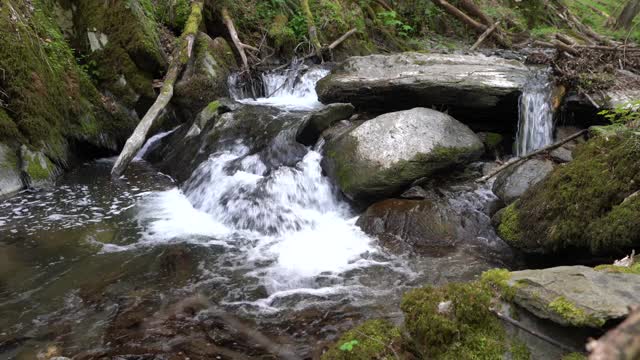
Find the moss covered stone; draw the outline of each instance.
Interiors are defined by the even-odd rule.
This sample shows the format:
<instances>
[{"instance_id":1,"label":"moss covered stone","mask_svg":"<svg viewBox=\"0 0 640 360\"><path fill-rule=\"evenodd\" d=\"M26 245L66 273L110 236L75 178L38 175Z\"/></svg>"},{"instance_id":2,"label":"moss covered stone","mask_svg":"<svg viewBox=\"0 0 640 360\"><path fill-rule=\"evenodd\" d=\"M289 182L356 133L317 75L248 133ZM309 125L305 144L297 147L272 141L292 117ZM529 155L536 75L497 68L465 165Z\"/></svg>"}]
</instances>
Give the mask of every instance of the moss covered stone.
<instances>
[{"instance_id":1,"label":"moss covered stone","mask_svg":"<svg viewBox=\"0 0 640 360\"><path fill-rule=\"evenodd\" d=\"M322 360L346 360L395 359L394 352L398 351L402 341L401 330L386 320L370 320L343 334L337 342L322 356Z\"/></svg>"},{"instance_id":2,"label":"moss covered stone","mask_svg":"<svg viewBox=\"0 0 640 360\"><path fill-rule=\"evenodd\" d=\"M405 315L405 326L411 337L412 346L425 358L450 359L470 358L479 359L500 359L509 349L505 340L505 332L499 320L490 311L492 292L480 282L474 282L466 284L450 284L440 288L428 287L413 290L404 295L401 307Z\"/></svg>"},{"instance_id":3,"label":"moss covered stone","mask_svg":"<svg viewBox=\"0 0 640 360\"><path fill-rule=\"evenodd\" d=\"M604 325L604 321L588 316L585 311L579 308L562 296L554 300L548 305L549 309L564 319L570 324L577 327L589 326L594 327L600 327Z\"/></svg>"},{"instance_id":4,"label":"moss covered stone","mask_svg":"<svg viewBox=\"0 0 640 360\"><path fill-rule=\"evenodd\" d=\"M48 2L37 0L28 2L19 0L8 0L10 6L0 6L0 68L3 69L2 90L7 96L6 111L0 112L0 141L16 141L27 145L33 149L44 151L47 157L58 163L65 164L68 154L68 145L69 140L88 142L98 146L114 147L113 135L106 127L113 119L104 102L102 97L83 70L77 65L74 54L51 15L53 11Z\"/></svg>"},{"instance_id":5,"label":"moss covered stone","mask_svg":"<svg viewBox=\"0 0 640 360\"><path fill-rule=\"evenodd\" d=\"M502 215L497 229L501 236L513 246L527 252L542 253L565 252L580 250L594 254L623 254L632 248L640 246L640 197L630 196L640 190L640 164L637 160L640 156L640 138L632 131L619 131L603 136L596 136L584 144L580 145L574 152L574 161L556 169L544 180L528 190L518 201L506 209Z\"/></svg>"}]
</instances>

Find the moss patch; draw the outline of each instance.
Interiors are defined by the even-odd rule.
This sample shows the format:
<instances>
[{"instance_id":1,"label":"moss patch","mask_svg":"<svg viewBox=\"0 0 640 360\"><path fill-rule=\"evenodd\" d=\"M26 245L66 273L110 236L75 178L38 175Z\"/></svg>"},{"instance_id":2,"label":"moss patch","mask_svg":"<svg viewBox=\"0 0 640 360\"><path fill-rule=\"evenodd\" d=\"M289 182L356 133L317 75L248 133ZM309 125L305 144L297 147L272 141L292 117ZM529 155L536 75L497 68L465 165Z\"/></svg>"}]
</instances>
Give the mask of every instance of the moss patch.
<instances>
[{"instance_id":1,"label":"moss patch","mask_svg":"<svg viewBox=\"0 0 640 360\"><path fill-rule=\"evenodd\" d=\"M449 284L441 288L427 287L410 291L404 295L401 307L405 315L405 326L410 335L413 347L425 358L451 359L469 358L480 359L500 359L508 349L505 339L505 333L499 321L489 310L493 293L479 282L465 284ZM449 304L445 311L443 304Z\"/></svg>"},{"instance_id":2,"label":"moss patch","mask_svg":"<svg viewBox=\"0 0 640 360\"><path fill-rule=\"evenodd\" d=\"M578 353L569 353L571 354L564 355L562 358L562 360L587 360L587 358L584 354Z\"/></svg>"},{"instance_id":3,"label":"moss patch","mask_svg":"<svg viewBox=\"0 0 640 360\"><path fill-rule=\"evenodd\" d=\"M395 359L394 351L397 351L401 343L401 333L399 329L387 321L383 320L370 320L343 334L333 347L330 348L322 357L323 360L358 360L381 359Z\"/></svg>"},{"instance_id":4,"label":"moss patch","mask_svg":"<svg viewBox=\"0 0 640 360\"><path fill-rule=\"evenodd\" d=\"M481 282L485 285L493 288L498 291L498 292L503 299L510 301L515 297L516 287L509 285L509 281L511 278L511 274L508 270L504 269L493 269L485 272L481 275Z\"/></svg>"},{"instance_id":5,"label":"moss patch","mask_svg":"<svg viewBox=\"0 0 640 360\"><path fill-rule=\"evenodd\" d=\"M548 304L549 309L554 312L573 326L580 327L588 326L598 328L604 326L604 321L600 319L596 319L589 316L581 309L577 307L572 303L563 297L558 297Z\"/></svg>"},{"instance_id":6,"label":"moss patch","mask_svg":"<svg viewBox=\"0 0 640 360\"><path fill-rule=\"evenodd\" d=\"M631 131L609 133L607 136L597 136L574 150L574 161L564 166L556 168L546 179L529 189L520 199L506 210L498 227L499 234L514 247L533 252L562 252L578 249L597 254L620 254L640 244L640 200L636 197L628 197L640 189L640 149L638 136Z\"/></svg>"},{"instance_id":7,"label":"moss patch","mask_svg":"<svg viewBox=\"0 0 640 360\"><path fill-rule=\"evenodd\" d=\"M604 272L617 273L636 274L640 275L640 256L636 256L635 261L633 265L629 267L611 265L611 264L600 265L595 267L594 270Z\"/></svg>"}]
</instances>

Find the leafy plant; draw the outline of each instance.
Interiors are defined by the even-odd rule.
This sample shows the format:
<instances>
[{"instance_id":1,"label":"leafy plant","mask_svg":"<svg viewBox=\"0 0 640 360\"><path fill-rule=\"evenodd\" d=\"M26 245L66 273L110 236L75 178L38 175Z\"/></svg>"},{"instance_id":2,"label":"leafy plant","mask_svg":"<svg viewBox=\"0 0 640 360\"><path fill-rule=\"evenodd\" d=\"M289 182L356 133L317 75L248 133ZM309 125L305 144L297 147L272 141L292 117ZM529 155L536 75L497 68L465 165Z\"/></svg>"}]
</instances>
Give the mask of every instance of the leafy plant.
<instances>
[{"instance_id":1,"label":"leafy plant","mask_svg":"<svg viewBox=\"0 0 640 360\"><path fill-rule=\"evenodd\" d=\"M358 344L359 343L358 340L352 340L342 344L339 348L339 350L347 352L351 352L353 350L354 346Z\"/></svg>"},{"instance_id":2,"label":"leafy plant","mask_svg":"<svg viewBox=\"0 0 640 360\"><path fill-rule=\"evenodd\" d=\"M413 27L403 22L399 19L398 14L394 11L384 11L377 14L378 17L382 22L385 26L393 28L397 31L400 36L406 37L415 30Z\"/></svg>"},{"instance_id":3,"label":"leafy plant","mask_svg":"<svg viewBox=\"0 0 640 360\"><path fill-rule=\"evenodd\" d=\"M620 105L613 109L606 109L599 112L598 114L603 116L613 124L616 125L626 125L632 123L638 123L640 119L640 99Z\"/></svg>"}]
</instances>

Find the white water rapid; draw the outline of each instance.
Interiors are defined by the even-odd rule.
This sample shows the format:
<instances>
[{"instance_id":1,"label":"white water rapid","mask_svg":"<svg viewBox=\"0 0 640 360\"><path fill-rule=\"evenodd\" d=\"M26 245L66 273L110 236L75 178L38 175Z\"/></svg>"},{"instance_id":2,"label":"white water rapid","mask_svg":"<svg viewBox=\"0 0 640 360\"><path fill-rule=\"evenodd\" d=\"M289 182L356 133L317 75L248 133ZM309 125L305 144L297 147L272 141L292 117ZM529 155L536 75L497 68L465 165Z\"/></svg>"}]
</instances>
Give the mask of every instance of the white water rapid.
<instances>
[{"instance_id":1,"label":"white water rapid","mask_svg":"<svg viewBox=\"0 0 640 360\"><path fill-rule=\"evenodd\" d=\"M151 194L140 205L139 220L146 230L141 245L177 242L186 242L225 247L230 265L250 269L248 276L258 278L270 297L260 300L268 307L276 297L298 293L319 295L345 291L357 292L352 285L341 284L345 272L380 265L389 266L389 259L382 255L371 238L364 234L355 224L356 218L332 184L321 174L321 143L315 149L308 149L302 160L291 166L269 167L258 154L250 154L250 146L239 141L213 154L197 168L182 188ZM316 81L326 74L326 69L313 69L302 74L296 71L264 75L265 92L271 92L274 96L252 100L242 99L243 103L266 105L288 110L306 110L320 106L314 89ZM283 143L275 146L275 150L288 147L284 131L278 138ZM328 287L318 282L318 277L333 279Z\"/></svg>"},{"instance_id":2,"label":"white water rapid","mask_svg":"<svg viewBox=\"0 0 640 360\"><path fill-rule=\"evenodd\" d=\"M261 79L262 89L258 92L265 96L255 99L251 99L250 94L238 86L239 80L238 75L235 74L230 77L229 82L232 97L236 100L245 104L264 105L277 107L283 110L311 110L319 108L323 105L318 101L315 86L318 81L329 73L329 69L317 68L307 69L300 60L294 60L289 69L278 72L269 72L261 74Z\"/></svg>"},{"instance_id":3,"label":"white water rapid","mask_svg":"<svg viewBox=\"0 0 640 360\"><path fill-rule=\"evenodd\" d=\"M538 71L533 73L526 85L521 96L519 106L519 119L516 146L516 155L523 156L552 143L554 126L553 119L554 116L551 103L552 91L552 83L548 71Z\"/></svg>"}]
</instances>

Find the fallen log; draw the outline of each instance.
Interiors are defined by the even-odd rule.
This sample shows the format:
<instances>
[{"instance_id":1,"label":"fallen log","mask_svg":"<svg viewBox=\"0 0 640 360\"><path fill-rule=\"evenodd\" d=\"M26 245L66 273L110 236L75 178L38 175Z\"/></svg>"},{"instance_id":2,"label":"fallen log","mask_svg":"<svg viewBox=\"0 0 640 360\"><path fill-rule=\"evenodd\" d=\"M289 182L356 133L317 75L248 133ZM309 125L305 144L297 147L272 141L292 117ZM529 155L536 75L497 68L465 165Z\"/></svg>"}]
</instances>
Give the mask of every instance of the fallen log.
<instances>
[{"instance_id":1,"label":"fallen log","mask_svg":"<svg viewBox=\"0 0 640 360\"><path fill-rule=\"evenodd\" d=\"M152 125L163 112L173 96L174 89L174 85L185 66L191 57L193 49L194 42L202 22L203 1L195 1L191 3L191 12L185 25L172 61L166 74L159 94L154 103L138 124L132 135L128 139L123 149L110 172L113 177L119 177L124 172L131 161L144 143L148 132Z\"/></svg>"},{"instance_id":2,"label":"fallen log","mask_svg":"<svg viewBox=\"0 0 640 360\"><path fill-rule=\"evenodd\" d=\"M576 42L570 37L564 34L558 33L555 34L556 39L564 43L569 46L575 46L576 44Z\"/></svg>"},{"instance_id":3,"label":"fallen log","mask_svg":"<svg viewBox=\"0 0 640 360\"><path fill-rule=\"evenodd\" d=\"M498 26L500 22L497 22L494 24L483 33L477 40L470 49L470 51L474 51L483 43L485 39L489 36L495 31Z\"/></svg>"},{"instance_id":4,"label":"fallen log","mask_svg":"<svg viewBox=\"0 0 640 360\"><path fill-rule=\"evenodd\" d=\"M587 349L590 353L589 360L619 360L636 359L640 358L640 308L636 307L625 320L616 327L608 332L599 339L590 341L587 345Z\"/></svg>"},{"instance_id":5,"label":"fallen log","mask_svg":"<svg viewBox=\"0 0 640 360\"><path fill-rule=\"evenodd\" d=\"M492 26L495 22L488 16L471 0L460 0L458 3L460 7L464 10L469 14L479 19L484 25L488 26Z\"/></svg>"},{"instance_id":6,"label":"fallen log","mask_svg":"<svg viewBox=\"0 0 640 360\"><path fill-rule=\"evenodd\" d=\"M307 23L309 38L310 43L314 49L316 56L322 60L322 47L318 36L317 29L313 15L310 8L308 0L301 0L301 7Z\"/></svg>"},{"instance_id":7,"label":"fallen log","mask_svg":"<svg viewBox=\"0 0 640 360\"><path fill-rule=\"evenodd\" d=\"M580 52L576 49L575 48L560 41L554 41L553 43L554 47L560 50L576 56L580 55Z\"/></svg>"},{"instance_id":8,"label":"fallen log","mask_svg":"<svg viewBox=\"0 0 640 360\"><path fill-rule=\"evenodd\" d=\"M245 50L244 50L246 46L240 41L236 28L227 8L223 7L221 11L222 18L234 46L239 55L242 62L242 69L243 73L249 73L249 68L248 59Z\"/></svg>"},{"instance_id":9,"label":"fallen log","mask_svg":"<svg viewBox=\"0 0 640 360\"><path fill-rule=\"evenodd\" d=\"M480 34L484 33L489 27L475 20L445 0L432 0L435 4L467 25L475 29ZM492 38L501 46L509 49L512 45L508 42L501 36L494 31L492 34Z\"/></svg>"},{"instance_id":10,"label":"fallen log","mask_svg":"<svg viewBox=\"0 0 640 360\"><path fill-rule=\"evenodd\" d=\"M357 28L353 28L330 44L327 48L328 50L332 50L334 49L347 39L347 38L351 36L357 32Z\"/></svg>"},{"instance_id":11,"label":"fallen log","mask_svg":"<svg viewBox=\"0 0 640 360\"><path fill-rule=\"evenodd\" d=\"M537 150L531 153L524 156L515 158L505 163L497 168L493 170L488 174L476 180L477 183L485 182L504 170L514 165L522 162L528 159L543 153L547 152L563 145L568 142L573 140L587 133L589 131L586 129L578 132L560 141Z\"/></svg>"}]
</instances>

